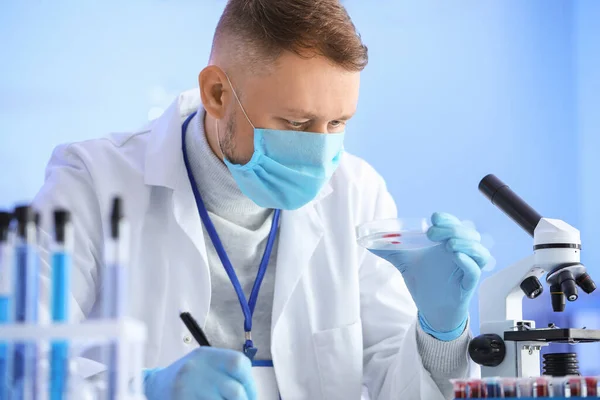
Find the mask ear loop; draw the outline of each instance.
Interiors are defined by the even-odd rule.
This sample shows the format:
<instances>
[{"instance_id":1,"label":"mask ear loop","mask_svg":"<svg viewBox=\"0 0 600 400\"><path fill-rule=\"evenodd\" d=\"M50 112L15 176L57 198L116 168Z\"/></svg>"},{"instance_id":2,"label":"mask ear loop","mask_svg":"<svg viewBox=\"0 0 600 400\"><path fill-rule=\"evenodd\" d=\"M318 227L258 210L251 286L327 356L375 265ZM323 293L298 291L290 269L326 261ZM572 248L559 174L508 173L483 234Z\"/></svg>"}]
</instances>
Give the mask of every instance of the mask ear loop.
<instances>
[{"instance_id":1,"label":"mask ear loop","mask_svg":"<svg viewBox=\"0 0 600 400\"><path fill-rule=\"evenodd\" d=\"M243 113L245 117L253 129L257 129L255 127L249 118L234 88L228 75L224 71L225 76L229 83L235 98Z\"/></svg>"},{"instance_id":2,"label":"mask ear loop","mask_svg":"<svg viewBox=\"0 0 600 400\"><path fill-rule=\"evenodd\" d=\"M227 73L223 72L231 88L235 98L243 113L245 117L254 130L256 129L249 118L239 98ZM218 146L221 153L221 157L224 162L225 160L225 156L221 145L219 133L219 123L218 125L219 120L215 119L216 132L217 136Z\"/></svg>"}]
</instances>

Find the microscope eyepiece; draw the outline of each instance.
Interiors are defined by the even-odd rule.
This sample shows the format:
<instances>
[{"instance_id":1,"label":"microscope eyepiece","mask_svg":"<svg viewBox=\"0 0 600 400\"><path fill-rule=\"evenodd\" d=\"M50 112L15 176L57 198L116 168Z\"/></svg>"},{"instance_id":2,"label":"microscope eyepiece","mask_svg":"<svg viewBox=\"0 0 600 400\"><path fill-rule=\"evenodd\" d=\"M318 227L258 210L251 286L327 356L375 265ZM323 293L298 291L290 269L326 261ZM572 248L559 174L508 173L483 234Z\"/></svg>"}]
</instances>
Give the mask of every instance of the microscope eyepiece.
<instances>
[{"instance_id":1,"label":"microscope eyepiece","mask_svg":"<svg viewBox=\"0 0 600 400\"><path fill-rule=\"evenodd\" d=\"M596 289L596 285L595 283L587 272L585 272L578 277L576 281L577 285L587 294L591 294Z\"/></svg>"},{"instance_id":2,"label":"microscope eyepiece","mask_svg":"<svg viewBox=\"0 0 600 400\"><path fill-rule=\"evenodd\" d=\"M542 216L530 206L520 197L514 192L502 181L493 174L489 174L482 179L479 184L479 190L495 205L533 237L536 227L542 218Z\"/></svg>"}]
</instances>

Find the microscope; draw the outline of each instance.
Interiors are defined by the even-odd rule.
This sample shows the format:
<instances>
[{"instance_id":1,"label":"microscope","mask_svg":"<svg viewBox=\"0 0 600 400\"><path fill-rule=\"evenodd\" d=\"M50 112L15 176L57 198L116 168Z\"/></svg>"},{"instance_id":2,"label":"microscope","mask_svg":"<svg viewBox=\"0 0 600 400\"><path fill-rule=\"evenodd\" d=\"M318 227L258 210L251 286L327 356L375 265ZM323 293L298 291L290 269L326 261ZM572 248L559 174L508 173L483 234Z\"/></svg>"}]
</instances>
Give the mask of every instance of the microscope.
<instances>
[{"instance_id":1,"label":"microscope","mask_svg":"<svg viewBox=\"0 0 600 400\"><path fill-rule=\"evenodd\" d=\"M579 231L562 220L543 218L496 176L490 174L480 181L479 190L495 205L533 237L533 254L501 270L483 281L480 288L480 335L472 340L469 346L469 354L472 360L482 366L481 377L540 377L540 349L553 343L583 343L600 341L600 330L560 328L553 326L545 328L536 328L535 321L524 320L522 313L522 298L534 299L541 295L544 289L540 279L546 274L545 280L550 291L553 312L564 312L567 302L574 302L579 297L578 288L589 295L596 289L596 285L580 261L581 243ZM544 375L556 376L579 375L577 353L554 353L544 355Z\"/></svg>"}]
</instances>

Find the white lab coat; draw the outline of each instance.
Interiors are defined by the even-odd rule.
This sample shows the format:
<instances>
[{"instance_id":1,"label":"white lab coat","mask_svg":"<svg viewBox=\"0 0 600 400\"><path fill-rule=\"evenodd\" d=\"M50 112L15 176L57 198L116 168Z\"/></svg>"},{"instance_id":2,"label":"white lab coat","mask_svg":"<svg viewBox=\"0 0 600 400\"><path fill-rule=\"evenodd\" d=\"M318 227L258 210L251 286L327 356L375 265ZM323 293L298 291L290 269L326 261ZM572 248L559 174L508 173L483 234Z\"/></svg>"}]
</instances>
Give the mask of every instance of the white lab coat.
<instances>
[{"instance_id":1,"label":"white lab coat","mask_svg":"<svg viewBox=\"0 0 600 400\"><path fill-rule=\"evenodd\" d=\"M443 399L442 395L422 364L416 341L416 309L399 271L357 246L354 228L363 222L396 216L396 208L382 178L363 160L346 154L335 174L316 199L299 210L282 212L272 320L272 355L279 389L283 400L359 399L364 385L372 399ZM198 90L184 92L162 116L140 131L114 134L106 138L60 146L55 150L47 167L45 183L33 204L42 211L45 230L50 231L51 210L59 205L72 210L76 233L72 287L74 319L94 317L101 310L100 284L102 273L103 245L111 199L114 194L122 195L132 232L129 297L129 314L147 324L148 336L145 358L145 367L166 366L195 348L197 343L186 343L183 338L189 334L177 315L180 310L189 310L202 326L207 316L211 299L211 284L202 226L184 165L181 148L181 126L183 119L200 105ZM51 273L45 266L43 273L45 283ZM42 297L47 298L47 286L43 285Z\"/></svg>"}]
</instances>

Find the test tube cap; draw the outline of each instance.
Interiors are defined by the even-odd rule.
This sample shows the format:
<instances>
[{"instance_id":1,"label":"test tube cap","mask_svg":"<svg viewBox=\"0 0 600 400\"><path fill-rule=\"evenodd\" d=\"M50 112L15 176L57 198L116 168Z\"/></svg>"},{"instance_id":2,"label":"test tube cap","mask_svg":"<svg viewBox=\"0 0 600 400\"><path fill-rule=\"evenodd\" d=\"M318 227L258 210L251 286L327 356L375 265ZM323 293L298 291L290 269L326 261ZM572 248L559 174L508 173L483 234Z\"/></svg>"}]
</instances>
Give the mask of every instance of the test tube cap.
<instances>
[{"instance_id":1,"label":"test tube cap","mask_svg":"<svg viewBox=\"0 0 600 400\"><path fill-rule=\"evenodd\" d=\"M123 202L120 196L115 196L113 199L112 204L110 220L111 228L111 237L114 239L118 239L120 235L119 228L120 223L123 216Z\"/></svg>"},{"instance_id":2,"label":"test tube cap","mask_svg":"<svg viewBox=\"0 0 600 400\"><path fill-rule=\"evenodd\" d=\"M20 237L25 237L27 232L27 225L30 223L39 223L39 215L31 206L27 205L17 206L14 210L14 216L17 222L17 232Z\"/></svg>"},{"instance_id":3,"label":"test tube cap","mask_svg":"<svg viewBox=\"0 0 600 400\"><path fill-rule=\"evenodd\" d=\"M70 212L64 209L58 209L54 210L54 229L55 239L57 243L64 243L66 234L66 227L69 222L70 224L71 217Z\"/></svg>"},{"instance_id":4,"label":"test tube cap","mask_svg":"<svg viewBox=\"0 0 600 400\"><path fill-rule=\"evenodd\" d=\"M3 242L7 241L11 221L13 217L13 214L9 212L5 211L0 211L0 242Z\"/></svg>"}]
</instances>

